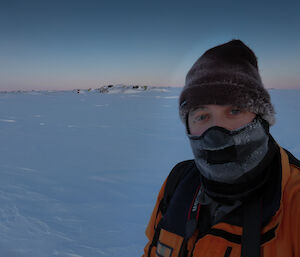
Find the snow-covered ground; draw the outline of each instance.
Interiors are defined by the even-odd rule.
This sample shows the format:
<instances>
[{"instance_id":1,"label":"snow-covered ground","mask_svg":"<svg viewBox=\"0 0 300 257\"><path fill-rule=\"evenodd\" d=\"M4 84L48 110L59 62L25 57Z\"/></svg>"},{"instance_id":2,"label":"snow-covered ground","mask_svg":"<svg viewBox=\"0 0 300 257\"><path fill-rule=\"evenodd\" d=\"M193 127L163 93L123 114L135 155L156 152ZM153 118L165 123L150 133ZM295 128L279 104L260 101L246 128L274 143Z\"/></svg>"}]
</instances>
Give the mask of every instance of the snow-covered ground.
<instances>
[{"instance_id":1,"label":"snow-covered ground","mask_svg":"<svg viewBox=\"0 0 300 257\"><path fill-rule=\"evenodd\" d=\"M49 256L73 257L116 256L128 257L141 256L146 239L143 234L153 207L159 188L172 167L179 161L193 157L185 136L184 128L179 119L177 107L180 88L168 88L164 90L131 91L111 94L102 94L96 91L83 91L79 94L71 91L57 92L0 93L0 256L10 257ZM300 90L270 90L277 114L277 123L271 130L274 137L282 146L288 148L296 157L300 159Z\"/></svg>"}]
</instances>

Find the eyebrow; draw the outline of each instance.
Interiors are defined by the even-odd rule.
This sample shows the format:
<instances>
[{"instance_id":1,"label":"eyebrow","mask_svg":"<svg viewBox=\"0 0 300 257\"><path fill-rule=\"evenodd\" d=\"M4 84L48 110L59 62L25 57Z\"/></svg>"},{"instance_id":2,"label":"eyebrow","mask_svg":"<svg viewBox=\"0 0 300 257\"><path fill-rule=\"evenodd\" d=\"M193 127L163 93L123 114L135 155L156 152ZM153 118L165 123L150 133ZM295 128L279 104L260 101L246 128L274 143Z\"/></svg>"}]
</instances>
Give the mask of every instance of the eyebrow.
<instances>
[{"instance_id":1,"label":"eyebrow","mask_svg":"<svg viewBox=\"0 0 300 257\"><path fill-rule=\"evenodd\" d=\"M192 116L195 115L196 112L200 111L204 111L208 109L207 107L203 106L198 106L198 107L190 111L189 114L190 115Z\"/></svg>"},{"instance_id":2,"label":"eyebrow","mask_svg":"<svg viewBox=\"0 0 300 257\"><path fill-rule=\"evenodd\" d=\"M204 110L209 109L207 107L203 106L198 106L192 110L191 109L191 113L192 113L199 110Z\"/></svg>"}]
</instances>

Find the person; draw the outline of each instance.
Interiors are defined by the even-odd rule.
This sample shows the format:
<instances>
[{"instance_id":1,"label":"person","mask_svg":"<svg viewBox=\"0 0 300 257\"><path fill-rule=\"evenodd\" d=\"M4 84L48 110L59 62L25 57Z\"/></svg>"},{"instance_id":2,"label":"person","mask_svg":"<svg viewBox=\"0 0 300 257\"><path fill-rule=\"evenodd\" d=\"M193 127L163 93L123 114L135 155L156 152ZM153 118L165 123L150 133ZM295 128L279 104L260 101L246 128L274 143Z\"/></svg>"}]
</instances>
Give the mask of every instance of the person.
<instances>
[{"instance_id":1,"label":"person","mask_svg":"<svg viewBox=\"0 0 300 257\"><path fill-rule=\"evenodd\" d=\"M269 129L275 122L275 112L269 94L263 85L258 68L257 59L253 51L240 40L232 40L208 50L196 61L187 74L185 84L179 98L179 111L181 119L185 125L194 159L181 162L174 167L159 192L156 204L146 230L146 235L149 240L144 250L143 257L180 257L185 256L204 257L254 257L258 256L273 257L295 257L300 255L300 162L288 151L279 146L270 133Z\"/></svg>"}]
</instances>

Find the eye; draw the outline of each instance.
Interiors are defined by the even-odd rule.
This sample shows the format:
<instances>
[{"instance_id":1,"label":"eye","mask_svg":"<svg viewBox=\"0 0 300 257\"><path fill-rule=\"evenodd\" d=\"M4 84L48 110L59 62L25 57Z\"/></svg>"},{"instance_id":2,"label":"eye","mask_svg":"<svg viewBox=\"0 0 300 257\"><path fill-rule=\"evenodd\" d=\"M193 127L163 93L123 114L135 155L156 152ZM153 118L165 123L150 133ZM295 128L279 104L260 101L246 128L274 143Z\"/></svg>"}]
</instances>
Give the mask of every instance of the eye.
<instances>
[{"instance_id":1,"label":"eye","mask_svg":"<svg viewBox=\"0 0 300 257\"><path fill-rule=\"evenodd\" d=\"M232 109L230 110L230 114L235 115L237 115L241 113L242 111L241 110L236 108L237 109Z\"/></svg>"},{"instance_id":2,"label":"eye","mask_svg":"<svg viewBox=\"0 0 300 257\"><path fill-rule=\"evenodd\" d=\"M200 114L202 115L197 115L193 120L196 122L200 122L206 120L208 118L208 114Z\"/></svg>"}]
</instances>

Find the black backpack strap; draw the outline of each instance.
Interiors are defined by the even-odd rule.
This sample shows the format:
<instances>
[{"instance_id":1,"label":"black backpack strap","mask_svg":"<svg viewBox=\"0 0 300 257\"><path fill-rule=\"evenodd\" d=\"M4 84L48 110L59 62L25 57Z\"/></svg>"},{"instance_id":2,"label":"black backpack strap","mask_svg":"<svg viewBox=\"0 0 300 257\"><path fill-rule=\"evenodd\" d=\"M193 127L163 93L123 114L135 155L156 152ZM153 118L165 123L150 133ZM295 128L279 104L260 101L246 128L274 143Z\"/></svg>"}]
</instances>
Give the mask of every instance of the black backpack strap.
<instances>
[{"instance_id":1,"label":"black backpack strap","mask_svg":"<svg viewBox=\"0 0 300 257\"><path fill-rule=\"evenodd\" d=\"M159 212L161 212L163 216L165 214L168 207L168 205L177 187L182 180L191 168L195 167L194 166L194 160L186 160L175 165L168 176L166 183L166 184L163 197L159 204L157 214L157 216ZM149 257L150 257L152 248L157 245L161 228L161 224L162 218L157 225L155 229L155 232L151 243L149 247L148 254Z\"/></svg>"},{"instance_id":2,"label":"black backpack strap","mask_svg":"<svg viewBox=\"0 0 300 257\"><path fill-rule=\"evenodd\" d=\"M163 199L161 201L159 205L159 211L161 211L162 215L164 215L167 209L169 203L177 187L180 182L195 164L194 165L194 160L186 160L175 165L173 169L171 171L167 179L166 185L165 187Z\"/></svg>"},{"instance_id":3,"label":"black backpack strap","mask_svg":"<svg viewBox=\"0 0 300 257\"><path fill-rule=\"evenodd\" d=\"M255 196L244 204L243 209L243 227L242 242L241 257L259 257L260 255L261 228L262 202L261 198L259 196Z\"/></svg>"}]
</instances>

